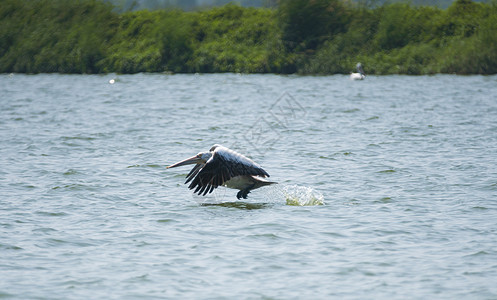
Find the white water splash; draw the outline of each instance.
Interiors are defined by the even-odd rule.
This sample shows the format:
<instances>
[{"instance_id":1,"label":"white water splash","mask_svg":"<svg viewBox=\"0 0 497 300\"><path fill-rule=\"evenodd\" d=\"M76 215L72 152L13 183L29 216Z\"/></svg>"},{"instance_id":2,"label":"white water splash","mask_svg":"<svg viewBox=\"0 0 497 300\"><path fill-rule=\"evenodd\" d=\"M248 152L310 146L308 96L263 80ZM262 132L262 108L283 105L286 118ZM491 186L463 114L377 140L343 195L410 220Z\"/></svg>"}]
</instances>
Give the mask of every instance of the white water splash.
<instances>
[{"instance_id":1,"label":"white water splash","mask_svg":"<svg viewBox=\"0 0 497 300\"><path fill-rule=\"evenodd\" d=\"M270 199L271 202L279 201L284 200L286 205L297 206L307 206L324 205L324 197L322 194L310 187L294 185L289 185L277 184L279 185L274 185L266 189L266 197Z\"/></svg>"}]
</instances>

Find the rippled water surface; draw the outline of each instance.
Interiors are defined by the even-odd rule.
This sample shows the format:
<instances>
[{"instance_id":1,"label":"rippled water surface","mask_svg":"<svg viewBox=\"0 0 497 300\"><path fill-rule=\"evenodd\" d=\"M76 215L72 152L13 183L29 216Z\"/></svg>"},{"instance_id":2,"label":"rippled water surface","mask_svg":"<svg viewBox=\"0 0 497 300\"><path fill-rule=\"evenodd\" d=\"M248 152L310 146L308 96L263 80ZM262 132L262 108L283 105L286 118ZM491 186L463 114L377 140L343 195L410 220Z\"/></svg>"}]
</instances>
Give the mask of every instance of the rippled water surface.
<instances>
[{"instance_id":1,"label":"rippled water surface","mask_svg":"<svg viewBox=\"0 0 497 300\"><path fill-rule=\"evenodd\" d=\"M497 76L371 76L361 82L352 82L345 76L314 77L222 74L214 75L12 75L0 75L0 298L29 299L313 299L347 298L362 299L392 298L397 299L497 299ZM238 201L235 190L220 188L208 197L194 196L183 183L189 167L166 169L168 165L210 148L214 143L233 148L257 161L280 184L252 191L247 200Z\"/></svg>"}]
</instances>

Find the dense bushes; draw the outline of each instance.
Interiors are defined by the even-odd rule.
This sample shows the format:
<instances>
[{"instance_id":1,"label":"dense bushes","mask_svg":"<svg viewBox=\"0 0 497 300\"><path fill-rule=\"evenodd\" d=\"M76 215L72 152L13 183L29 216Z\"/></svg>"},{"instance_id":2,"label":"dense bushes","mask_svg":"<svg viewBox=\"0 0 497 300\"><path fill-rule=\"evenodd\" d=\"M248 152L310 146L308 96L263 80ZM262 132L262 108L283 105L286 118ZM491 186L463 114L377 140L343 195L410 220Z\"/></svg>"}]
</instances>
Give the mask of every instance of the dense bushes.
<instances>
[{"instance_id":1,"label":"dense bushes","mask_svg":"<svg viewBox=\"0 0 497 300\"><path fill-rule=\"evenodd\" d=\"M353 70L356 62L361 61L369 74L429 74L441 72L469 74L473 73L490 74L497 73L497 2L490 4L475 3L469 0L457 0L446 11L433 7L422 7L399 3L370 8L340 0L281 0L279 9L245 8L232 4L203 11L191 12L158 10L117 13L111 5L96 0L0 0L0 72L26 72L96 73L107 72L131 73L140 72L258 72L319 74L346 73Z\"/></svg>"},{"instance_id":2,"label":"dense bushes","mask_svg":"<svg viewBox=\"0 0 497 300\"><path fill-rule=\"evenodd\" d=\"M103 71L100 65L101 60L106 56L107 49L106 45L113 33L117 16L111 12L112 7L98 1L76 1L68 6L68 1L58 0L45 0L27 1L3 0L0 10L0 72L29 72L95 73Z\"/></svg>"},{"instance_id":3,"label":"dense bushes","mask_svg":"<svg viewBox=\"0 0 497 300\"><path fill-rule=\"evenodd\" d=\"M348 24L350 11L341 0L282 0L280 3L278 16L282 30L282 38L287 47L291 50L302 51L300 50L314 49L337 33L343 32Z\"/></svg>"},{"instance_id":4,"label":"dense bushes","mask_svg":"<svg viewBox=\"0 0 497 300\"><path fill-rule=\"evenodd\" d=\"M193 58L187 62L190 70L196 72L247 72L251 73L278 72L278 59L272 59L271 55L275 52L279 52L278 44L273 42L279 39L274 12L268 9L243 8L235 5L228 5L203 12L190 13L193 20L194 46Z\"/></svg>"},{"instance_id":5,"label":"dense bushes","mask_svg":"<svg viewBox=\"0 0 497 300\"><path fill-rule=\"evenodd\" d=\"M355 62L362 61L367 73L382 74L431 74L435 73L486 74L497 74L497 3L491 4L474 3L468 0L457 0L446 10L430 7L413 7L406 4L396 3L372 9L361 10L360 17L353 18L345 33L337 34L322 44L313 56L297 67L301 73L343 73L351 70ZM355 11L353 16L360 15Z\"/></svg>"}]
</instances>

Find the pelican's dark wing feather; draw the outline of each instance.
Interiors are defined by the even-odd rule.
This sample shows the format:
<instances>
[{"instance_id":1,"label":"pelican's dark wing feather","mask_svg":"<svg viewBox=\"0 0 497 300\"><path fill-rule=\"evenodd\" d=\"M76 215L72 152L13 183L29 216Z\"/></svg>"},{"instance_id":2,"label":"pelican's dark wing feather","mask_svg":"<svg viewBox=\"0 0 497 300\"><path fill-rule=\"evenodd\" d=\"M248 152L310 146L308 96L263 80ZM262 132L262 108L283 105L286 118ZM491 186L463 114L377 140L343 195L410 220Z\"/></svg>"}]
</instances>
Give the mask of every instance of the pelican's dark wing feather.
<instances>
[{"instance_id":1,"label":"pelican's dark wing feather","mask_svg":"<svg viewBox=\"0 0 497 300\"><path fill-rule=\"evenodd\" d=\"M196 164L189 173L186 177L187 177L187 181L186 179L185 184L189 182L196 176L203 166L204 165L198 164Z\"/></svg>"},{"instance_id":2,"label":"pelican's dark wing feather","mask_svg":"<svg viewBox=\"0 0 497 300\"><path fill-rule=\"evenodd\" d=\"M198 193L198 195L205 195L212 192L216 188L222 185L232 178L237 176L248 175L265 177L269 177L269 174L258 165L250 159L242 155L227 148L219 146L214 151L210 159L203 165L196 165L187 176L187 180L185 183L192 181L188 188L195 189L193 193Z\"/></svg>"}]
</instances>

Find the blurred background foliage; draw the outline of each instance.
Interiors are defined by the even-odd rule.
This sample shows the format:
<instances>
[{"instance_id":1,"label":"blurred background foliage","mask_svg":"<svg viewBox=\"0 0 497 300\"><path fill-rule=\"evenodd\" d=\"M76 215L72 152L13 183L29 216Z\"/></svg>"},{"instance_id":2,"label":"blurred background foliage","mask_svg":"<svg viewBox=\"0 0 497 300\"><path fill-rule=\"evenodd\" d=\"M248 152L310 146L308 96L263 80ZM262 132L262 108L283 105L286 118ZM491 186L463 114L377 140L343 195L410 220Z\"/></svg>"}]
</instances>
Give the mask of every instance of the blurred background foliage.
<instances>
[{"instance_id":1,"label":"blurred background foliage","mask_svg":"<svg viewBox=\"0 0 497 300\"><path fill-rule=\"evenodd\" d=\"M360 60L368 74L422 74L445 73L472 74L497 74L497 1L486 3L458 0L445 9L432 6L416 6L405 3L370 5L367 1L357 2L338 0L282 0L273 8L258 8L229 4L219 7L187 12L177 9L135 10L122 11L108 2L93 0L0 0L0 72L38 73L43 72L73 73L200 72L288 73L315 74L349 73Z\"/></svg>"}]
</instances>

